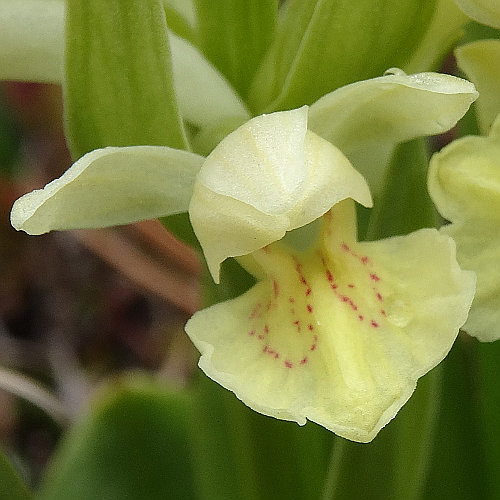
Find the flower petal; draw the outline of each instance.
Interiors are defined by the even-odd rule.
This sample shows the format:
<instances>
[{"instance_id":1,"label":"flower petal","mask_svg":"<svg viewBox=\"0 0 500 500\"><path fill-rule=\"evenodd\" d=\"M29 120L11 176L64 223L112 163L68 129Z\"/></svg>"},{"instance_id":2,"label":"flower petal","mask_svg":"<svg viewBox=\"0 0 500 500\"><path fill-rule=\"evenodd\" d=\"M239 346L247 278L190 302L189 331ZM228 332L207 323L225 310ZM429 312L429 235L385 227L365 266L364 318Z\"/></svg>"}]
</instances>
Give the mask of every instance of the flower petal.
<instances>
[{"instance_id":1,"label":"flower petal","mask_svg":"<svg viewBox=\"0 0 500 500\"><path fill-rule=\"evenodd\" d=\"M455 51L457 62L459 66L476 86L480 94L476 104L477 116L481 132L486 135L496 117L500 112L500 40L481 40L458 47Z\"/></svg>"},{"instance_id":2,"label":"flower petal","mask_svg":"<svg viewBox=\"0 0 500 500\"><path fill-rule=\"evenodd\" d=\"M61 0L24 0L20 1L0 0L0 79L7 80L31 80L40 82L55 83L61 82L63 71L64 47L64 16L65 2Z\"/></svg>"},{"instance_id":3,"label":"flower petal","mask_svg":"<svg viewBox=\"0 0 500 500\"><path fill-rule=\"evenodd\" d=\"M53 230L85 228L97 228L133 222L140 220L173 214L187 210L193 187L195 177L203 161L202 157L194 154L165 147L136 146L120 148L111 147L93 151L80 159L59 178L46 185L43 189L34 191L25 195L16 201L11 211L11 223L18 230L23 230L30 234L40 234Z\"/></svg>"},{"instance_id":4,"label":"flower petal","mask_svg":"<svg viewBox=\"0 0 500 500\"><path fill-rule=\"evenodd\" d=\"M338 147L367 179L370 186L377 193L380 189L383 178L379 168L385 168L385 162L377 163L373 158L378 158L398 143L422 136L438 134L448 130L464 115L478 94L472 84L462 79L447 75L434 73L422 73L408 76L400 70L393 70L394 74L355 83L341 88L323 97L311 106L309 113L309 129Z\"/></svg>"},{"instance_id":5,"label":"flower petal","mask_svg":"<svg viewBox=\"0 0 500 500\"><path fill-rule=\"evenodd\" d=\"M239 118L244 121L250 118L250 113L227 80L214 68L198 49L185 40L169 32L169 37L172 60L172 68L174 80L174 86L182 116L188 121L200 127L213 126L222 120L230 118Z\"/></svg>"},{"instance_id":6,"label":"flower petal","mask_svg":"<svg viewBox=\"0 0 500 500\"><path fill-rule=\"evenodd\" d=\"M197 178L189 211L194 230L202 246L210 270L215 280L219 280L219 264L228 257L248 254L283 237L285 232L307 224L320 216L340 200L350 197L367 206L371 206L371 197L365 181L337 148L307 130L307 107L296 110L263 115L252 119L223 140L209 156L203 165Z\"/></svg>"},{"instance_id":7,"label":"flower petal","mask_svg":"<svg viewBox=\"0 0 500 500\"><path fill-rule=\"evenodd\" d=\"M354 208L351 200L337 204L326 216L322 242L319 247L305 253L285 252L276 243L251 255L268 275L242 296L196 313L187 323L186 331L201 353L199 365L207 375L236 394L246 404L264 414L303 424L309 419L348 439L363 442L371 441L381 428L392 419L414 390L417 379L441 361L448 351L466 317L474 291L474 274L461 271L456 263L453 240L433 230L421 230L408 236L367 243L356 243L354 236Z\"/></svg>"},{"instance_id":8,"label":"flower petal","mask_svg":"<svg viewBox=\"0 0 500 500\"><path fill-rule=\"evenodd\" d=\"M457 246L457 257L463 268L473 270L477 276L477 292L467 321L464 328L468 333L483 341L492 341L500 338L500 311L498 307L500 299L500 271L498 265L500 254L500 243L498 237L500 230L500 117L492 126L489 137L470 136L455 141L433 156L430 163L428 184L429 192L440 214L453 223L440 229L444 233L450 235L455 239Z\"/></svg>"},{"instance_id":9,"label":"flower petal","mask_svg":"<svg viewBox=\"0 0 500 500\"><path fill-rule=\"evenodd\" d=\"M500 29L500 5L498 0L455 0L458 6L471 18L483 24Z\"/></svg>"}]
</instances>

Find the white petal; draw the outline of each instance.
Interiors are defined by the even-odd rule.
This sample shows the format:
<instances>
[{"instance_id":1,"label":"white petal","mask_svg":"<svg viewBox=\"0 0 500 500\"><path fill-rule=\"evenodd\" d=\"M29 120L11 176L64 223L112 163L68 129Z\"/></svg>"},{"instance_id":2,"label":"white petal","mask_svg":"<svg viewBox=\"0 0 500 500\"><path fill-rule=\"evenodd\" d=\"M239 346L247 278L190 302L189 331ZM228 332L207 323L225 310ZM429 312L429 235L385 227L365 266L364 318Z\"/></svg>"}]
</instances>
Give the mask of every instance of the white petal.
<instances>
[{"instance_id":1,"label":"white petal","mask_svg":"<svg viewBox=\"0 0 500 500\"><path fill-rule=\"evenodd\" d=\"M11 211L11 223L18 230L22 230L30 234L41 234L53 230L59 230L83 228L97 228L128 223L178 213L187 210L193 187L195 177L203 161L202 157L194 154L164 147L141 146L118 148L108 148L92 151L80 159L59 178L46 185L43 189L34 191L25 195L16 201Z\"/></svg>"},{"instance_id":2,"label":"white petal","mask_svg":"<svg viewBox=\"0 0 500 500\"><path fill-rule=\"evenodd\" d=\"M389 150L398 143L422 136L438 134L450 129L465 113L478 94L471 82L455 77L433 73L423 73L412 75L406 75L400 70L394 70L394 74L355 83L341 88L323 97L311 106L309 114L309 129L338 147L367 179L370 187L377 192L384 177L380 175L380 166L372 159L381 157L381 152Z\"/></svg>"},{"instance_id":3,"label":"white petal","mask_svg":"<svg viewBox=\"0 0 500 500\"><path fill-rule=\"evenodd\" d=\"M197 178L189 211L194 230L202 246L211 273L218 283L220 263L228 257L246 255L283 237L286 232L312 222L341 200L351 198L367 206L371 206L371 197L366 182L338 149L306 129L307 107L301 109L259 116L241 127L224 139L209 156L203 165Z\"/></svg>"},{"instance_id":4,"label":"white petal","mask_svg":"<svg viewBox=\"0 0 500 500\"><path fill-rule=\"evenodd\" d=\"M55 83L62 82L64 51L64 14L65 2L61 0L0 0L0 79L7 80L22 80Z\"/></svg>"}]
</instances>

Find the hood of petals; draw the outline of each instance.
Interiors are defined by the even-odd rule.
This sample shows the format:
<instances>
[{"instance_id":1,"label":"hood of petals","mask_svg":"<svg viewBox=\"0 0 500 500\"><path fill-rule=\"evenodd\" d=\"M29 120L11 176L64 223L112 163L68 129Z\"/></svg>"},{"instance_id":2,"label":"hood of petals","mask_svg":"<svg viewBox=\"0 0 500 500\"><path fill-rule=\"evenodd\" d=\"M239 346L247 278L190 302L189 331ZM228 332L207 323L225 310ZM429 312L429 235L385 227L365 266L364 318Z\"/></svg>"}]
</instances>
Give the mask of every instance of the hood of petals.
<instances>
[{"instance_id":1,"label":"hood of petals","mask_svg":"<svg viewBox=\"0 0 500 500\"><path fill-rule=\"evenodd\" d=\"M287 231L306 225L322 215L338 202L347 198L351 198L366 206L373 205L368 185L362 175L354 169L343 153L327 141L307 130L307 106L299 109L256 117L236 130L222 141L206 159L197 177L189 210L191 222L202 247L210 270L217 283L219 278L219 266L226 258L246 255L282 238Z\"/></svg>"}]
</instances>

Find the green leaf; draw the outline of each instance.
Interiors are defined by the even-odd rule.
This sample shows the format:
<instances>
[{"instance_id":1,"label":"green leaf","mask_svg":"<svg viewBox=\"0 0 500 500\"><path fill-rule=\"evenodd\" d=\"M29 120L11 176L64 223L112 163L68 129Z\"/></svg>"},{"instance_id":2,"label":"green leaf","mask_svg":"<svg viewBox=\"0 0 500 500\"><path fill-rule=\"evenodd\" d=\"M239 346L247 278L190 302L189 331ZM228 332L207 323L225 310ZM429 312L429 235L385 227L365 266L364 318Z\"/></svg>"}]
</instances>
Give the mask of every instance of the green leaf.
<instances>
[{"instance_id":1,"label":"green leaf","mask_svg":"<svg viewBox=\"0 0 500 500\"><path fill-rule=\"evenodd\" d=\"M65 4L63 0L0 0L0 79L7 80L29 80L41 82L57 83L61 81L63 71L64 35L64 27L61 21L64 15Z\"/></svg>"},{"instance_id":2,"label":"green leaf","mask_svg":"<svg viewBox=\"0 0 500 500\"><path fill-rule=\"evenodd\" d=\"M2 450L0 450L0 498L4 500L28 500L32 498L32 495Z\"/></svg>"},{"instance_id":3,"label":"green leaf","mask_svg":"<svg viewBox=\"0 0 500 500\"><path fill-rule=\"evenodd\" d=\"M257 112L292 108L311 103L321 96L337 88L352 82L382 75L385 70L395 66L402 67L407 63L430 21L435 0L356 0L290 0L284 4L275 40L253 82L250 94L250 103Z\"/></svg>"},{"instance_id":4,"label":"green leaf","mask_svg":"<svg viewBox=\"0 0 500 500\"><path fill-rule=\"evenodd\" d=\"M408 73L415 73L425 71L438 71L441 67L444 59L449 53L454 45L460 38L463 34L463 26L468 22L468 18L457 6L454 0L436 0L434 4L434 11L430 22L425 33L411 59L403 68Z\"/></svg>"},{"instance_id":5,"label":"green leaf","mask_svg":"<svg viewBox=\"0 0 500 500\"><path fill-rule=\"evenodd\" d=\"M429 465L429 476L423 492L422 498L426 500L435 500L450 499L459 500L492 499L498 497L491 494L490 487L491 478L485 463L485 452L480 429L480 405L476 354L477 344L475 340L465 336L458 339L443 365L443 389L441 395L441 410L439 414L432 456ZM494 475L498 475L498 462L493 467ZM496 360L495 367L499 367Z\"/></svg>"},{"instance_id":6,"label":"green leaf","mask_svg":"<svg viewBox=\"0 0 500 500\"><path fill-rule=\"evenodd\" d=\"M251 80L265 52L272 41L276 23L278 4L278 0L195 0L200 36L200 45L207 57L222 73L242 96L246 95Z\"/></svg>"},{"instance_id":7,"label":"green leaf","mask_svg":"<svg viewBox=\"0 0 500 500\"><path fill-rule=\"evenodd\" d=\"M437 213L427 191L428 154L425 140L421 138L397 146L394 152L386 174L384 185L379 200L375 205L371 216L367 239L372 239L404 234L423 227L436 227L438 223Z\"/></svg>"},{"instance_id":8,"label":"green leaf","mask_svg":"<svg viewBox=\"0 0 500 500\"><path fill-rule=\"evenodd\" d=\"M498 473L498 464L500 464L500 387L498 383L498 361L500 354L500 342L493 343L479 343L477 346L478 351L477 364L477 374L479 385L479 415L481 427L480 429L482 440L484 444L485 471L491 483L492 498L500 498L500 477Z\"/></svg>"},{"instance_id":9,"label":"green leaf","mask_svg":"<svg viewBox=\"0 0 500 500\"><path fill-rule=\"evenodd\" d=\"M94 404L91 412L71 429L65 437L52 462L41 487L40 498L46 500L71 500L161 499L170 498L191 500L197 498L191 450L189 446L192 402L188 394L166 391L149 380L136 375L111 384Z\"/></svg>"},{"instance_id":10,"label":"green leaf","mask_svg":"<svg viewBox=\"0 0 500 500\"><path fill-rule=\"evenodd\" d=\"M175 148L186 149L186 142L174 90L165 15L162 2L158 0L146 0L139 2L131 0L69 0L67 4L65 105L67 137L73 157L77 158L92 150L106 146L151 145L165 145Z\"/></svg>"}]
</instances>

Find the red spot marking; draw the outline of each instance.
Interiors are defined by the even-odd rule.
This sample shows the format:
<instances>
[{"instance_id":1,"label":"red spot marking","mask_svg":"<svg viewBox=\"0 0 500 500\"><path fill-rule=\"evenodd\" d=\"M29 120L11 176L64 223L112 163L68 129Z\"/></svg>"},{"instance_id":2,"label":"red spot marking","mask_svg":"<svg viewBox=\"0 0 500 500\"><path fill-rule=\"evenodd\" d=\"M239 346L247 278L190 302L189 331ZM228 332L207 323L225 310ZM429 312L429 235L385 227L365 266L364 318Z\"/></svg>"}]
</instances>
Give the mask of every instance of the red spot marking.
<instances>
[{"instance_id":1,"label":"red spot marking","mask_svg":"<svg viewBox=\"0 0 500 500\"><path fill-rule=\"evenodd\" d=\"M249 319L253 319L259 315L259 312L262 306L261 302L260 304L259 302L253 309L250 315L249 314Z\"/></svg>"},{"instance_id":2,"label":"red spot marking","mask_svg":"<svg viewBox=\"0 0 500 500\"><path fill-rule=\"evenodd\" d=\"M266 345L263 349L263 351L264 353L268 352L268 345Z\"/></svg>"},{"instance_id":3,"label":"red spot marking","mask_svg":"<svg viewBox=\"0 0 500 500\"><path fill-rule=\"evenodd\" d=\"M343 302L347 302L349 301L349 297L345 296L346 295L341 295L340 297L342 301Z\"/></svg>"},{"instance_id":4,"label":"red spot marking","mask_svg":"<svg viewBox=\"0 0 500 500\"><path fill-rule=\"evenodd\" d=\"M307 361L307 357L303 357L305 358L301 359L300 364L302 365L306 364L308 360Z\"/></svg>"},{"instance_id":5,"label":"red spot marking","mask_svg":"<svg viewBox=\"0 0 500 500\"><path fill-rule=\"evenodd\" d=\"M372 280L377 282L381 280L380 279L375 273L372 273L371 272L370 277Z\"/></svg>"},{"instance_id":6,"label":"red spot marking","mask_svg":"<svg viewBox=\"0 0 500 500\"><path fill-rule=\"evenodd\" d=\"M346 243L342 243L341 247L344 251L349 252L352 250L350 248Z\"/></svg>"},{"instance_id":7,"label":"red spot marking","mask_svg":"<svg viewBox=\"0 0 500 500\"><path fill-rule=\"evenodd\" d=\"M307 311L310 313L312 313L313 309L311 305L309 304L307 304Z\"/></svg>"},{"instance_id":8,"label":"red spot marking","mask_svg":"<svg viewBox=\"0 0 500 500\"><path fill-rule=\"evenodd\" d=\"M369 258L366 256L364 256L360 259L363 264L367 264L369 262Z\"/></svg>"},{"instance_id":9,"label":"red spot marking","mask_svg":"<svg viewBox=\"0 0 500 500\"><path fill-rule=\"evenodd\" d=\"M359 310L358 309L358 308L355 303L351 300L349 300L349 304L351 308L355 311Z\"/></svg>"},{"instance_id":10,"label":"red spot marking","mask_svg":"<svg viewBox=\"0 0 500 500\"><path fill-rule=\"evenodd\" d=\"M255 334L255 330L251 330L249 333L249 336L254 336Z\"/></svg>"},{"instance_id":11,"label":"red spot marking","mask_svg":"<svg viewBox=\"0 0 500 500\"><path fill-rule=\"evenodd\" d=\"M326 275L329 282L332 282L333 281L333 277L331 272L327 268L326 273Z\"/></svg>"},{"instance_id":12,"label":"red spot marking","mask_svg":"<svg viewBox=\"0 0 500 500\"><path fill-rule=\"evenodd\" d=\"M275 353L274 356L275 359L278 359L279 358L279 354L277 353Z\"/></svg>"},{"instance_id":13,"label":"red spot marking","mask_svg":"<svg viewBox=\"0 0 500 500\"><path fill-rule=\"evenodd\" d=\"M310 348L310 351L314 351L315 350L317 346L316 344L312 344Z\"/></svg>"},{"instance_id":14,"label":"red spot marking","mask_svg":"<svg viewBox=\"0 0 500 500\"><path fill-rule=\"evenodd\" d=\"M299 333L301 331L300 322L298 319L296 322L295 320L292 324L296 326Z\"/></svg>"},{"instance_id":15,"label":"red spot marking","mask_svg":"<svg viewBox=\"0 0 500 500\"><path fill-rule=\"evenodd\" d=\"M305 285L307 285L307 281L304 276L301 275L300 278L301 283Z\"/></svg>"},{"instance_id":16,"label":"red spot marking","mask_svg":"<svg viewBox=\"0 0 500 500\"><path fill-rule=\"evenodd\" d=\"M290 303L294 303L295 301L293 297L290 297L289 300Z\"/></svg>"},{"instance_id":17,"label":"red spot marking","mask_svg":"<svg viewBox=\"0 0 500 500\"><path fill-rule=\"evenodd\" d=\"M267 334L269 333L269 328L267 324L264 326L264 333Z\"/></svg>"},{"instance_id":18,"label":"red spot marking","mask_svg":"<svg viewBox=\"0 0 500 500\"><path fill-rule=\"evenodd\" d=\"M276 298L278 298L279 294L279 289L278 284L276 280L273 280L273 284L274 296Z\"/></svg>"},{"instance_id":19,"label":"red spot marking","mask_svg":"<svg viewBox=\"0 0 500 500\"><path fill-rule=\"evenodd\" d=\"M262 335L258 335L258 339L261 340L265 339L264 338L264 336Z\"/></svg>"},{"instance_id":20,"label":"red spot marking","mask_svg":"<svg viewBox=\"0 0 500 500\"><path fill-rule=\"evenodd\" d=\"M311 293L311 288L308 288L305 293L306 296L309 296Z\"/></svg>"},{"instance_id":21,"label":"red spot marking","mask_svg":"<svg viewBox=\"0 0 500 500\"><path fill-rule=\"evenodd\" d=\"M287 368L292 368L293 366L293 364L289 361L285 361L284 364Z\"/></svg>"},{"instance_id":22,"label":"red spot marking","mask_svg":"<svg viewBox=\"0 0 500 500\"><path fill-rule=\"evenodd\" d=\"M349 289L350 288L354 288L356 286L353 284L348 284Z\"/></svg>"},{"instance_id":23,"label":"red spot marking","mask_svg":"<svg viewBox=\"0 0 500 500\"><path fill-rule=\"evenodd\" d=\"M382 295L378 292L377 291L376 296L379 301L383 301L383 299Z\"/></svg>"},{"instance_id":24,"label":"red spot marking","mask_svg":"<svg viewBox=\"0 0 500 500\"><path fill-rule=\"evenodd\" d=\"M384 309L383 309L380 311L383 316L386 316L386 313Z\"/></svg>"},{"instance_id":25,"label":"red spot marking","mask_svg":"<svg viewBox=\"0 0 500 500\"><path fill-rule=\"evenodd\" d=\"M309 324L308 327L309 330L312 331L314 330L314 326L311 324Z\"/></svg>"},{"instance_id":26,"label":"red spot marking","mask_svg":"<svg viewBox=\"0 0 500 500\"><path fill-rule=\"evenodd\" d=\"M374 328L378 328L379 326L379 325L376 321L372 320L371 319L371 324Z\"/></svg>"},{"instance_id":27,"label":"red spot marking","mask_svg":"<svg viewBox=\"0 0 500 500\"><path fill-rule=\"evenodd\" d=\"M362 321L364 320L364 316L362 315L358 315L359 320Z\"/></svg>"},{"instance_id":28,"label":"red spot marking","mask_svg":"<svg viewBox=\"0 0 500 500\"><path fill-rule=\"evenodd\" d=\"M339 287L335 284L331 284L330 287L332 290L335 290Z\"/></svg>"}]
</instances>

